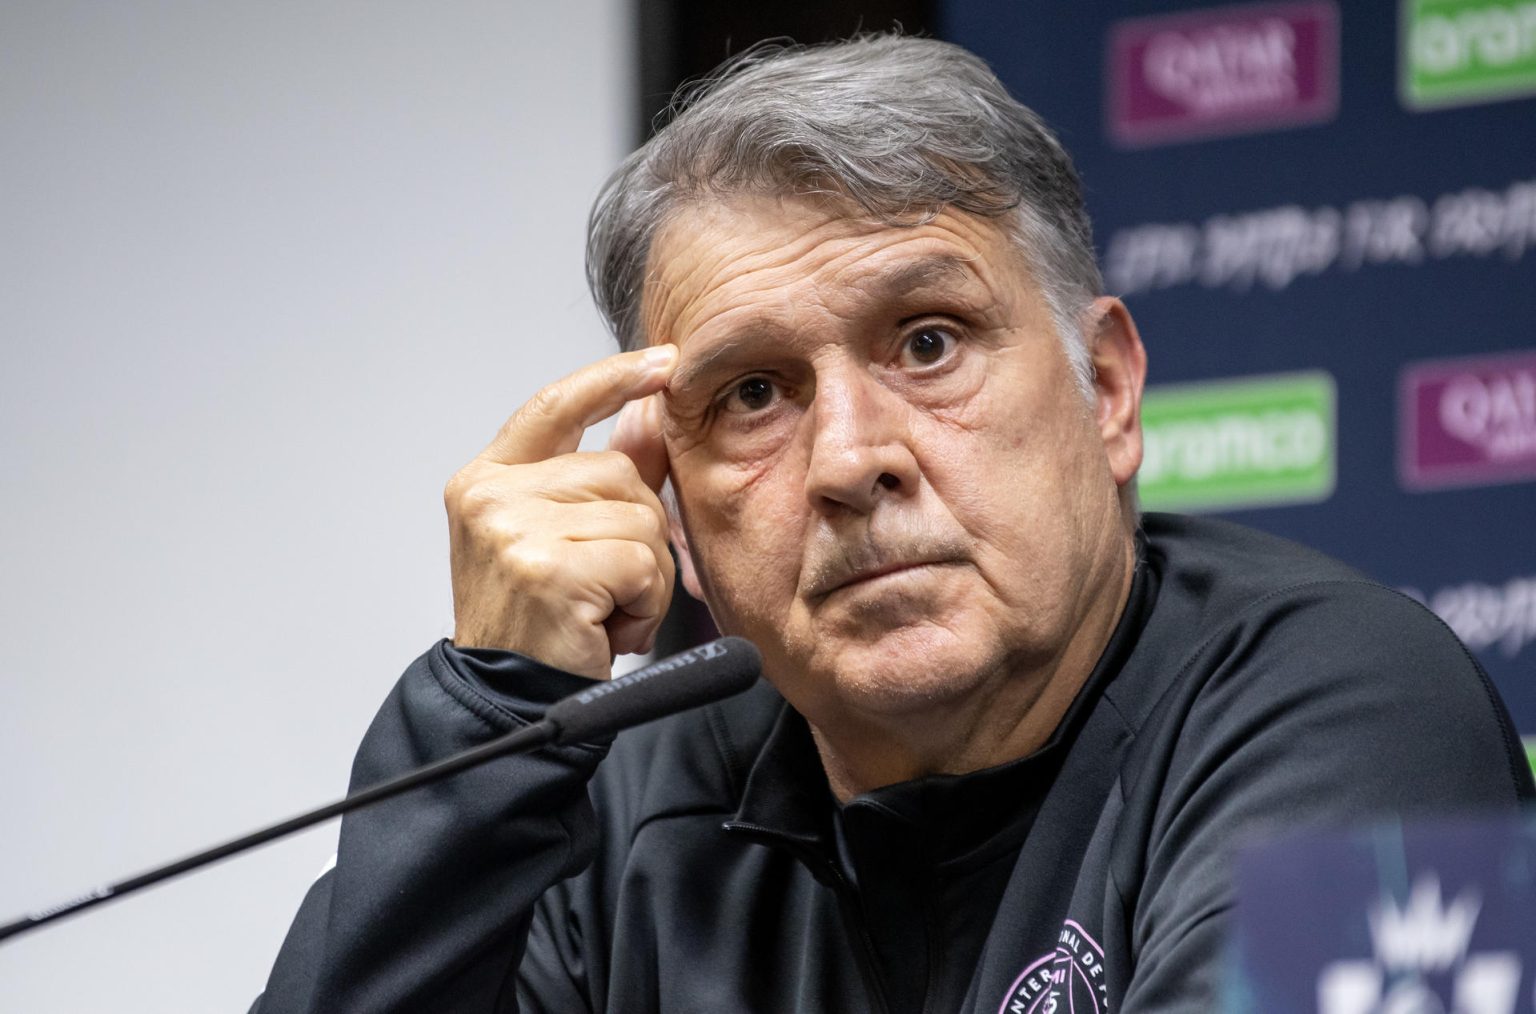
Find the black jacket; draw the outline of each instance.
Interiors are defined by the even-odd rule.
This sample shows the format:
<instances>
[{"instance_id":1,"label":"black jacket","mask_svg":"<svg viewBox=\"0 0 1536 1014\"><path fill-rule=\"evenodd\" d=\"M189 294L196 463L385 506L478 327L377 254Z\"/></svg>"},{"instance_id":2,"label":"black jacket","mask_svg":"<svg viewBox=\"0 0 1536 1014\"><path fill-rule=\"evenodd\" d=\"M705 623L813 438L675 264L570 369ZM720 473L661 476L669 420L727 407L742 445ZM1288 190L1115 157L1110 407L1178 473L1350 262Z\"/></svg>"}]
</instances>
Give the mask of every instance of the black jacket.
<instances>
[{"instance_id":1,"label":"black jacket","mask_svg":"<svg viewBox=\"0 0 1536 1014\"><path fill-rule=\"evenodd\" d=\"M845 1012L1020 1013L1049 1010L1052 991L1064 1011L1213 1010L1217 1003L1231 851L1244 837L1305 822L1356 821L1378 813L1512 806L1536 793L1508 717L1479 666L1444 626L1416 603L1308 550L1222 522L1148 515L1131 599L1104 655L1048 745L1025 759L964 777L931 777L874 791L839 809L832 799L806 724L766 683L739 698L622 734L615 742L506 759L345 818L337 863L308 893L255 1011L277 1014L396 1011ZM441 642L409 668L369 730L352 770L356 788L494 737L588 683L506 652L460 652Z\"/></svg>"}]
</instances>

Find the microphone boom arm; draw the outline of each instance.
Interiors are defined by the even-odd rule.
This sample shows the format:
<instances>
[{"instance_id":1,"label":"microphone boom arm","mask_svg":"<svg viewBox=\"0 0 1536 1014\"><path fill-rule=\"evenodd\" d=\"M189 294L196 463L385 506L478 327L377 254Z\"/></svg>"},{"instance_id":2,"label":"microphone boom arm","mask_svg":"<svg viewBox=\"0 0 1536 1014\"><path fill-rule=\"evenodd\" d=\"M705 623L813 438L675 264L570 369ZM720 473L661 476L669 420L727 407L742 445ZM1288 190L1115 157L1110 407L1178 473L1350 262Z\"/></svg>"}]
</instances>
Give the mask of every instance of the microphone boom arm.
<instances>
[{"instance_id":1,"label":"microphone boom arm","mask_svg":"<svg viewBox=\"0 0 1536 1014\"><path fill-rule=\"evenodd\" d=\"M689 650L611 681L598 683L549 707L545 718L484 743L361 790L330 803L122 881L96 888L85 894L0 925L0 941L284 837L324 821L503 756L533 750L549 743L563 743L609 734L634 725L740 693L756 681L762 661L755 647L741 638L727 637Z\"/></svg>"}]
</instances>

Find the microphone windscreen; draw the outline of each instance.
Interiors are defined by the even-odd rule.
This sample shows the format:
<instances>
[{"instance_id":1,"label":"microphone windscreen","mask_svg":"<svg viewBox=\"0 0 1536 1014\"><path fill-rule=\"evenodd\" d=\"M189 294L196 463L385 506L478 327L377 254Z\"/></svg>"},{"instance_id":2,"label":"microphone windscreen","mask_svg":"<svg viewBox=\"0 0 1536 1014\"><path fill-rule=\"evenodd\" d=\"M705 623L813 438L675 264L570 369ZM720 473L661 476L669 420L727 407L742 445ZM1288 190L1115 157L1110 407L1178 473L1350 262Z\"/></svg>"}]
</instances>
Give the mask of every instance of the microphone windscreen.
<instances>
[{"instance_id":1,"label":"microphone windscreen","mask_svg":"<svg viewBox=\"0 0 1536 1014\"><path fill-rule=\"evenodd\" d=\"M564 744L607 735L657 718L729 697L746 690L758 679L761 671L761 654L751 642L738 637L725 637L687 650L613 680L600 683L557 702L546 711L545 720L558 727L554 742Z\"/></svg>"}]
</instances>

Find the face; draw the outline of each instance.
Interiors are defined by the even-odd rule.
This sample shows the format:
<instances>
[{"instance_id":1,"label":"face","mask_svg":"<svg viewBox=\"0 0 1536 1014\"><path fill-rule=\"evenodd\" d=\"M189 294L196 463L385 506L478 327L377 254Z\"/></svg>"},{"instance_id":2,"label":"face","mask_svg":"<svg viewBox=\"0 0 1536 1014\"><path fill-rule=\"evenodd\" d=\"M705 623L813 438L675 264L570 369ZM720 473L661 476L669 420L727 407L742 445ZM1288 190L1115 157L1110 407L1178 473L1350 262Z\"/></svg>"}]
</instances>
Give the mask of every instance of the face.
<instances>
[{"instance_id":1,"label":"face","mask_svg":"<svg viewBox=\"0 0 1536 1014\"><path fill-rule=\"evenodd\" d=\"M764 650L767 675L813 723L852 713L899 717L1039 679L1072 650L1085 622L1123 602L1129 535L1117 492L1139 465L1139 432L1126 433L1123 398L1100 381L1096 399L1087 399L1075 385L1045 302L1009 238L989 220L950 210L918 227L885 227L808 198L734 197L685 209L670 221L652 249L643 318L650 341L677 343L681 360L668 388L663 429L679 504L685 582L708 602L721 630L750 638ZM1095 351L1100 374L1117 369Z\"/></svg>"}]
</instances>

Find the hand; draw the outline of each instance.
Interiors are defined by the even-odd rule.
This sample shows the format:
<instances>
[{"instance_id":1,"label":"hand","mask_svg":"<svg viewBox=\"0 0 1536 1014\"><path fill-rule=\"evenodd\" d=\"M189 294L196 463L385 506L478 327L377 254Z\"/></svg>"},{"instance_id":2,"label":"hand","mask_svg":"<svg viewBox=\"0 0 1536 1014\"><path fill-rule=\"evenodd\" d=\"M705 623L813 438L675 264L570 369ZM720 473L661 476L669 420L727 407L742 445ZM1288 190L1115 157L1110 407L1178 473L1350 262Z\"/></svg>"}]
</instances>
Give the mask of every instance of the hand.
<instances>
[{"instance_id":1,"label":"hand","mask_svg":"<svg viewBox=\"0 0 1536 1014\"><path fill-rule=\"evenodd\" d=\"M516 651L563 670L598 679L610 677L613 655L649 650L671 597L675 574L667 542L667 521L658 494L669 467L660 432L659 392L677 363L676 346L663 345L602 359L541 390L506 422L490 445L448 481L445 493L450 532L456 646L464 648L498 648ZM584 430L623 409L608 452L577 452Z\"/></svg>"}]
</instances>

